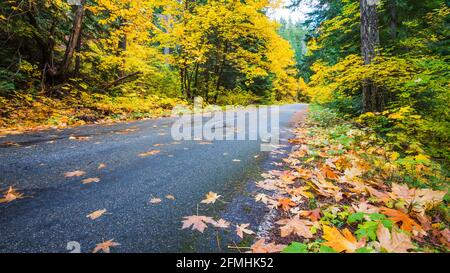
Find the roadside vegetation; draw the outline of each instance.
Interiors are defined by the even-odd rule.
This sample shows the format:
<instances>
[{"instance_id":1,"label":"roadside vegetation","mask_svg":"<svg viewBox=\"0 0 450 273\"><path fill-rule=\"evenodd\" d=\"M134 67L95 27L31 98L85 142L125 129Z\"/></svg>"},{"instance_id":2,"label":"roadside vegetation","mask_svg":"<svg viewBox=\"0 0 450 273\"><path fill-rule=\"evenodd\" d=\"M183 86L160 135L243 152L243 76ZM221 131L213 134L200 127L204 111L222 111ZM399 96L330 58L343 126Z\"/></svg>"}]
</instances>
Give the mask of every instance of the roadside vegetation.
<instances>
[{"instance_id":1,"label":"roadside vegetation","mask_svg":"<svg viewBox=\"0 0 450 273\"><path fill-rule=\"evenodd\" d=\"M355 1L316 1L317 6L306 23L310 31L307 51L298 63L300 73L308 85L304 90L308 100L321 106L311 106L307 123L295 130L296 137L292 141L296 148L284 161L282 169L269 174L269 179L258 183L260 187L274 194L258 195L257 200L266 202L270 208L279 210L278 220L268 248L260 244L253 245L254 250L267 251L281 249L276 245L287 244L286 252L447 252L450 242L448 196L450 122L448 109L450 105L448 51L450 10L447 1L382 0L378 1ZM293 6L307 1L294 1Z\"/></svg>"},{"instance_id":2,"label":"roadside vegetation","mask_svg":"<svg viewBox=\"0 0 450 273\"><path fill-rule=\"evenodd\" d=\"M433 161L426 154L408 155L399 153L395 145L379 137L372 129L345 121L334 112L325 108L315 106L310 109L307 121L295 130L295 137L289 141L294 145L293 151L284 159L282 167L265 174L266 179L256 184L262 191L256 195L256 200L263 202L272 210L277 211L270 234L267 238L252 246L253 251L269 252L280 249L280 245L286 245L281 251L292 253L323 252L358 252L362 253L381 252L447 252L449 248L449 213L448 178L440 165Z\"/></svg>"}]
</instances>

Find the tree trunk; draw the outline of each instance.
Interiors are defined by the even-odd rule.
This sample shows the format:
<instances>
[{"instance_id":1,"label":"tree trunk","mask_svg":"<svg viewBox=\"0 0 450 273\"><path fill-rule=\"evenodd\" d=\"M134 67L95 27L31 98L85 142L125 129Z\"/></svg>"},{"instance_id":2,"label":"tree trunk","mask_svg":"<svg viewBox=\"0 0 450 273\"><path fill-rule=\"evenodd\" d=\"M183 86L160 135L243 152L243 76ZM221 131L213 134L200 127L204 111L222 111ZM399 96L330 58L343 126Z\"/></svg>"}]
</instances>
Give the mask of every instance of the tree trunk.
<instances>
[{"instance_id":1,"label":"tree trunk","mask_svg":"<svg viewBox=\"0 0 450 273\"><path fill-rule=\"evenodd\" d=\"M82 39L82 29L78 38L76 49L77 54L75 61L75 74L78 75L79 75L81 64L81 59L80 55L79 55L81 51Z\"/></svg>"},{"instance_id":2,"label":"tree trunk","mask_svg":"<svg viewBox=\"0 0 450 273\"><path fill-rule=\"evenodd\" d=\"M361 26L361 51L365 66L371 64L378 53L377 48L379 44L378 17L377 19L377 7L374 0L360 0ZM362 92L363 112L381 111L380 106L382 104L379 100L383 99L377 87L370 78L363 81Z\"/></svg>"},{"instance_id":3,"label":"tree trunk","mask_svg":"<svg viewBox=\"0 0 450 273\"><path fill-rule=\"evenodd\" d=\"M79 38L81 31L84 14L84 4L85 0L81 0L79 5L76 6L76 9L73 23L72 30L65 52L63 60L58 70L58 75L64 75L68 70L72 60Z\"/></svg>"},{"instance_id":4,"label":"tree trunk","mask_svg":"<svg viewBox=\"0 0 450 273\"><path fill-rule=\"evenodd\" d=\"M119 51L119 55L126 51L127 45L127 38L126 34L123 34L119 41L118 45ZM124 68L125 64L124 60L123 60L118 72L120 78L121 77L125 75L125 73Z\"/></svg>"}]
</instances>

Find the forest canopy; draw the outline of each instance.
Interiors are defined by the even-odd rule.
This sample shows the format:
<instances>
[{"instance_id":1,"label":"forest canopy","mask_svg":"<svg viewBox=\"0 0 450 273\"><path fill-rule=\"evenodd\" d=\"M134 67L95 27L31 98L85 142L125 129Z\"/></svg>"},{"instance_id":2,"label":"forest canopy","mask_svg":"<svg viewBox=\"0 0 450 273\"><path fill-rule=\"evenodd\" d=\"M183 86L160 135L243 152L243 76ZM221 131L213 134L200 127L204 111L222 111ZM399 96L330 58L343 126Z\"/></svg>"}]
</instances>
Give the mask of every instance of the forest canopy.
<instances>
[{"instance_id":1,"label":"forest canopy","mask_svg":"<svg viewBox=\"0 0 450 273\"><path fill-rule=\"evenodd\" d=\"M303 0L293 4L301 2L315 3L316 9L310 14L306 24L309 30L308 37L308 48L299 65L300 74L306 81L308 86L306 94L311 101L331 107L344 116L370 127L396 145L400 150L412 155L425 152L448 163L450 142L450 119L448 110L450 105L449 78L449 30L450 10L448 1L440 0L386 0L374 1L372 22L373 26L373 51L369 59L364 59L365 40L363 35L364 26L360 25L370 16L362 8L362 3L369 3L367 0L355 1L347 0L337 1L331 0L311 1Z\"/></svg>"}]
</instances>

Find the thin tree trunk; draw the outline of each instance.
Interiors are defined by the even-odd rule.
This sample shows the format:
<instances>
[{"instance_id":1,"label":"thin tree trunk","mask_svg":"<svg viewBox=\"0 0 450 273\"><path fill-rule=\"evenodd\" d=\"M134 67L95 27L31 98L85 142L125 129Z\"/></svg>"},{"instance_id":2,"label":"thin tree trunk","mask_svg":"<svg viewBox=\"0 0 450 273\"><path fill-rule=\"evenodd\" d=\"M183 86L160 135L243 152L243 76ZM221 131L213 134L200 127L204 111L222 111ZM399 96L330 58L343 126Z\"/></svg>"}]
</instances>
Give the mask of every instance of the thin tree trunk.
<instances>
[{"instance_id":1,"label":"thin tree trunk","mask_svg":"<svg viewBox=\"0 0 450 273\"><path fill-rule=\"evenodd\" d=\"M73 23L72 30L65 52L63 60L58 70L58 75L64 75L68 70L72 60L79 38L81 31L84 14L84 4L85 0L81 0L79 5L76 6L76 9Z\"/></svg>"},{"instance_id":2,"label":"thin tree trunk","mask_svg":"<svg viewBox=\"0 0 450 273\"><path fill-rule=\"evenodd\" d=\"M124 34L119 41L118 47L119 49L119 54L121 54L126 51L127 45L127 38L126 34ZM118 70L119 77L121 77L125 75L124 66L125 66L125 62L123 60L120 68L119 66L119 72Z\"/></svg>"},{"instance_id":3,"label":"thin tree trunk","mask_svg":"<svg viewBox=\"0 0 450 273\"><path fill-rule=\"evenodd\" d=\"M379 45L379 33L378 28L377 7L374 0L360 0L361 26L361 51L365 66L371 64L378 53L377 48ZM362 92L363 112L372 112L378 110L382 110L377 106L382 104L376 102L381 99L377 86L376 86L371 79L366 79L363 81Z\"/></svg>"},{"instance_id":4,"label":"thin tree trunk","mask_svg":"<svg viewBox=\"0 0 450 273\"><path fill-rule=\"evenodd\" d=\"M81 53L82 37L82 31L81 29L76 48L77 55L75 61L75 74L78 75L79 75L80 70L81 66L81 56L79 54Z\"/></svg>"}]
</instances>

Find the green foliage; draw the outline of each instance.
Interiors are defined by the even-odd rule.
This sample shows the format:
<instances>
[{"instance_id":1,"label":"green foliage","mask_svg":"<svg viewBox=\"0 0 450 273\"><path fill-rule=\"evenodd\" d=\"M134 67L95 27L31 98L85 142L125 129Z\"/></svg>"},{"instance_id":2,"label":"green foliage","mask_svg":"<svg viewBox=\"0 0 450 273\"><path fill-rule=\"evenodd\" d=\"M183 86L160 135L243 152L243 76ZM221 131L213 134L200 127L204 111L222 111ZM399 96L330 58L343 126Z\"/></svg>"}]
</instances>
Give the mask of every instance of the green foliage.
<instances>
[{"instance_id":1,"label":"green foliage","mask_svg":"<svg viewBox=\"0 0 450 273\"><path fill-rule=\"evenodd\" d=\"M305 244L297 242L292 242L290 245L283 249L282 253L308 253L308 246Z\"/></svg>"},{"instance_id":2,"label":"green foliage","mask_svg":"<svg viewBox=\"0 0 450 273\"><path fill-rule=\"evenodd\" d=\"M358 212L350 215L347 220L349 224L360 222L364 223L358 224L358 228L355 232L358 239L364 238L368 238L370 240L375 241L377 237L376 232L380 223L384 225L387 228L392 228L393 224L391 220L386 219L386 216L383 214L374 213L370 214Z\"/></svg>"},{"instance_id":3,"label":"green foliage","mask_svg":"<svg viewBox=\"0 0 450 273\"><path fill-rule=\"evenodd\" d=\"M321 245L319 251L319 253L337 253L337 251L330 247L323 245Z\"/></svg>"},{"instance_id":4,"label":"green foliage","mask_svg":"<svg viewBox=\"0 0 450 273\"><path fill-rule=\"evenodd\" d=\"M382 1L378 8L379 18L380 41L379 56L375 58L371 64L365 65L360 57L359 46L359 3L355 1L320 1L324 6L314 12L321 24L310 39L307 53L304 58L308 60L308 70L311 71L306 94L312 101L333 109L343 118L350 118L364 126L368 126L389 143L393 145L395 150L406 158L397 162L404 165L411 163L410 169L417 167L420 163L411 161L416 155L429 155L431 160L441 163L447 170L450 163L450 117L447 110L450 106L448 50L450 9L447 4L440 0L427 1L397 0L397 28L392 28L389 1ZM366 79L370 79L378 88L378 92L383 95L384 109L378 113L362 113L362 87ZM440 168L434 164L433 169Z\"/></svg>"}]
</instances>

